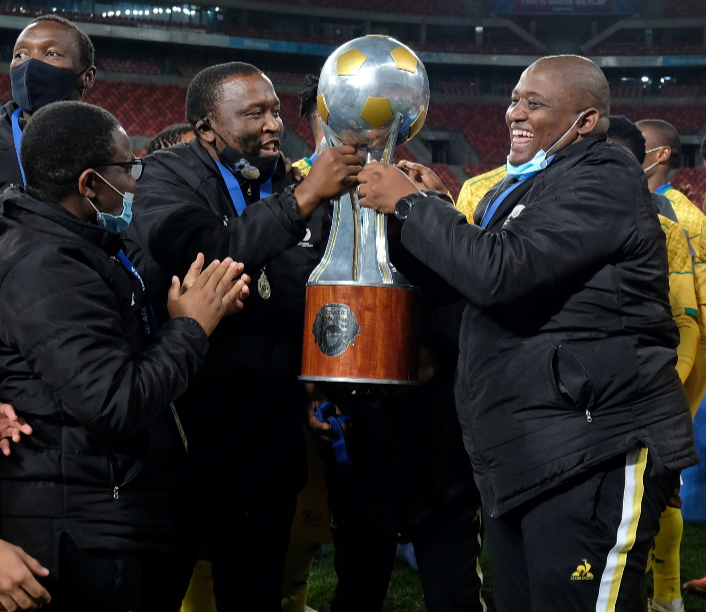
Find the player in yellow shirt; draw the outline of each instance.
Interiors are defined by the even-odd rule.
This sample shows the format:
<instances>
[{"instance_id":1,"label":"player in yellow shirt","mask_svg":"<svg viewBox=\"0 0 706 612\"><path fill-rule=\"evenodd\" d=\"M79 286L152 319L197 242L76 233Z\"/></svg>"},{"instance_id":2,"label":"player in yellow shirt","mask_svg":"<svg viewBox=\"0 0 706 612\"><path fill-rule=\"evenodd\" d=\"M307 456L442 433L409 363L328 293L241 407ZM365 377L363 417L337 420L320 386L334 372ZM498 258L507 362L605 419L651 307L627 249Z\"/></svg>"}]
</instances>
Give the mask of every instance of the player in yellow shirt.
<instances>
[{"instance_id":1,"label":"player in yellow shirt","mask_svg":"<svg viewBox=\"0 0 706 612\"><path fill-rule=\"evenodd\" d=\"M644 136L646 143L646 156L642 166L647 175L650 191L667 197L671 202L679 223L688 233L693 250L696 251L702 225L706 219L706 215L683 194L679 191L673 188L669 180L669 174L680 166L681 150L681 143L678 131L666 121L651 119L641 121L636 124Z\"/></svg>"},{"instance_id":2,"label":"player in yellow shirt","mask_svg":"<svg viewBox=\"0 0 706 612\"><path fill-rule=\"evenodd\" d=\"M506 165L472 178L466 181L463 186L456 203L456 208L465 215L469 223L474 223L473 218L478 204L488 192L493 187L504 179L507 175Z\"/></svg>"},{"instance_id":3,"label":"player in yellow shirt","mask_svg":"<svg viewBox=\"0 0 706 612\"><path fill-rule=\"evenodd\" d=\"M694 264L686 233L680 224L673 219L680 219L677 209L678 205L674 200L665 200L665 196L652 190L654 203L660 213L659 218L666 239L669 267L670 305L679 330L680 342L677 351L678 355L677 370L684 384L691 376L697 356L700 337L698 304L694 274ZM650 612L684 612L680 588L680 545L683 532L683 519L679 507L667 507L660 517L660 532L655 538L655 545L650 556L648 570L652 568L654 579L654 596L649 605ZM608 141L629 149L646 168L644 160L651 143L644 136L647 130L639 129L625 117L611 117L608 133ZM687 208L683 207L687 212L683 217L694 221ZM648 185L651 176L648 172Z\"/></svg>"},{"instance_id":4,"label":"player in yellow shirt","mask_svg":"<svg viewBox=\"0 0 706 612\"><path fill-rule=\"evenodd\" d=\"M700 340L697 347L695 365L686 381L685 386L690 405L693 418L706 393L706 218L702 224L695 249L694 270L697 299L699 310L699 318Z\"/></svg>"}]
</instances>

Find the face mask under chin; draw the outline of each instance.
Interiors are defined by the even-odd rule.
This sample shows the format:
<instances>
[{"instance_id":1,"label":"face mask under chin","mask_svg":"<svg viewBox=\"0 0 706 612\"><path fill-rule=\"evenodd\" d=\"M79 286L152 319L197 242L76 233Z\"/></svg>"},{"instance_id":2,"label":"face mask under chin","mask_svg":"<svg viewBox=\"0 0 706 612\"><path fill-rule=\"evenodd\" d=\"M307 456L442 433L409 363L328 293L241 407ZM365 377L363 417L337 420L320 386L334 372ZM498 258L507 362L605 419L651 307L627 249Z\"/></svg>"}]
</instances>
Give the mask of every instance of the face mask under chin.
<instances>
[{"instance_id":1,"label":"face mask under chin","mask_svg":"<svg viewBox=\"0 0 706 612\"><path fill-rule=\"evenodd\" d=\"M223 150L219 152L216 147L219 160L226 167L240 180L253 181L261 184L272 178L276 170L280 155L263 157L243 154L232 146L214 130L213 131L225 146Z\"/></svg>"}]
</instances>

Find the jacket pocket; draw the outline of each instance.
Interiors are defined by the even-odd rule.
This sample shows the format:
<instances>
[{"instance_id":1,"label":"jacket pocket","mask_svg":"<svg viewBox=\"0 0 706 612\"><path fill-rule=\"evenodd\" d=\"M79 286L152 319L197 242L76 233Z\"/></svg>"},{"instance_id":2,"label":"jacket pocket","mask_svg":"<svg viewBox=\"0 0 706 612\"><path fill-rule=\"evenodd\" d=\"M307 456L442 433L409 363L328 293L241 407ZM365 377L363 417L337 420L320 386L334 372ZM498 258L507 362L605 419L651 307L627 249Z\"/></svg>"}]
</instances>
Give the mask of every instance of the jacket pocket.
<instances>
[{"instance_id":1,"label":"jacket pocket","mask_svg":"<svg viewBox=\"0 0 706 612\"><path fill-rule=\"evenodd\" d=\"M639 391L638 372L635 349L625 337L614 337L588 341L566 340L555 346L552 361L552 369L555 382L559 392L570 405L582 411L593 411L616 405L623 405L634 401Z\"/></svg>"}]
</instances>

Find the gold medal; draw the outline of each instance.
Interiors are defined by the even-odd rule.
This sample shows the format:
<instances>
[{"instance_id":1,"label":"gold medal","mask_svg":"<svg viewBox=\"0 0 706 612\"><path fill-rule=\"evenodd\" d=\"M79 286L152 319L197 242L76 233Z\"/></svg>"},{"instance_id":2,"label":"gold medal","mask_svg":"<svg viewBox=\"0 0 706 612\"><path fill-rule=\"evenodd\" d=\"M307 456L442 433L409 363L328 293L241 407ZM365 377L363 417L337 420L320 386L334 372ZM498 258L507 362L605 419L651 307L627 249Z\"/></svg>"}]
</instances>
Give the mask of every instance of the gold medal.
<instances>
[{"instance_id":1,"label":"gold medal","mask_svg":"<svg viewBox=\"0 0 706 612\"><path fill-rule=\"evenodd\" d=\"M258 293L265 301L271 297L271 287L269 281L266 276L263 269L257 284L258 288Z\"/></svg>"}]
</instances>

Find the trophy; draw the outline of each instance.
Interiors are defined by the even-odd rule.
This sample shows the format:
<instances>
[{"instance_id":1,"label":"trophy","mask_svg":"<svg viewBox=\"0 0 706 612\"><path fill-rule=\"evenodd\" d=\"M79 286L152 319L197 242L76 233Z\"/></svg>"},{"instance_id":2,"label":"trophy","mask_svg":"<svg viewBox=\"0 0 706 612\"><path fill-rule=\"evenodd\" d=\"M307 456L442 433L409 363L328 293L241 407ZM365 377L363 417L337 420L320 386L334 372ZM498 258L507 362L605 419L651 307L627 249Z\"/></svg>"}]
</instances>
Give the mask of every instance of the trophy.
<instances>
[{"instance_id":1,"label":"trophy","mask_svg":"<svg viewBox=\"0 0 706 612\"><path fill-rule=\"evenodd\" d=\"M386 216L360 206L357 194L351 190L335 201L329 240L323 259L310 277L307 286L302 372L301 380L328 382L395 384L415 384L418 376L418 353L419 293L392 264L389 258ZM317 103L328 146L355 145L365 162L392 163L394 149L415 137L425 123L429 100L429 84L424 65L408 47L387 36L367 36L350 41L339 48L326 60L319 81Z\"/></svg>"}]
</instances>

